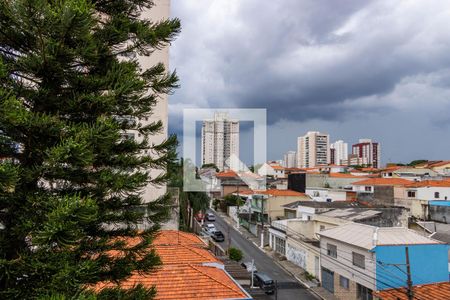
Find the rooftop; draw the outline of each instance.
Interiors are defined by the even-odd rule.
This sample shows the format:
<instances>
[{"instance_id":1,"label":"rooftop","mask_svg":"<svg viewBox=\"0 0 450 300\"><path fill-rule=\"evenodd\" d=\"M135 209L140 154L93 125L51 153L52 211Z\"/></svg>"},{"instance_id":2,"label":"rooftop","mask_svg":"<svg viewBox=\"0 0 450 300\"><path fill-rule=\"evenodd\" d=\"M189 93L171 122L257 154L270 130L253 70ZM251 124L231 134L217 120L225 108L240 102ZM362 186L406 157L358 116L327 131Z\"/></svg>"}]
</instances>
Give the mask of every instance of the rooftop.
<instances>
[{"instance_id":1,"label":"rooftop","mask_svg":"<svg viewBox=\"0 0 450 300\"><path fill-rule=\"evenodd\" d=\"M345 219L345 220L354 221L361 221L367 219L369 219L382 214L383 212L378 210L361 208L348 208L344 209L336 209L326 212L320 214L320 215L329 217Z\"/></svg>"},{"instance_id":2,"label":"rooftop","mask_svg":"<svg viewBox=\"0 0 450 300\"><path fill-rule=\"evenodd\" d=\"M284 205L285 208L290 208L295 209L299 206L305 206L317 208L341 208L360 207L368 207L368 206L359 202L351 201L338 201L330 202L308 201L296 201L291 203Z\"/></svg>"},{"instance_id":3,"label":"rooftop","mask_svg":"<svg viewBox=\"0 0 450 300\"><path fill-rule=\"evenodd\" d=\"M424 187L450 187L450 181L448 180L425 180L421 181L413 182L407 185L404 186L408 187L413 187L417 188Z\"/></svg>"},{"instance_id":4,"label":"rooftop","mask_svg":"<svg viewBox=\"0 0 450 300\"><path fill-rule=\"evenodd\" d=\"M390 245L401 245L424 244L440 244L443 243L421 235L412 230L401 227L378 227L356 223L350 223L341 226L320 232L319 235L329 238L337 240L369 250L373 249L377 246Z\"/></svg>"},{"instance_id":5,"label":"rooftop","mask_svg":"<svg viewBox=\"0 0 450 300\"><path fill-rule=\"evenodd\" d=\"M131 288L141 283L145 287L150 287L155 286L157 291L156 299L165 300L185 299L189 300L226 299L252 299L230 276L224 269L223 264L210 252L206 249L207 245L197 236L190 233L171 230L166 230L158 233L149 249L155 249L163 264L150 273L135 272L128 278L120 283L110 282L101 282L92 287L96 291L109 287L114 287L119 284L123 289ZM133 238L122 238L130 248L142 240L138 237ZM108 251L108 255L120 255L121 251L114 251Z\"/></svg>"},{"instance_id":6,"label":"rooftop","mask_svg":"<svg viewBox=\"0 0 450 300\"><path fill-rule=\"evenodd\" d=\"M237 177L237 173L233 171L225 171L217 173L216 172L216 177L221 178L233 178Z\"/></svg>"},{"instance_id":7,"label":"rooftop","mask_svg":"<svg viewBox=\"0 0 450 300\"><path fill-rule=\"evenodd\" d=\"M450 299L450 282L441 282L439 283L427 284L421 285L417 285L413 287L414 298L417 299L425 300L446 299ZM406 288L402 287L404 288L389 289L374 293L375 296L383 300L408 300L407 292Z\"/></svg>"},{"instance_id":8,"label":"rooftop","mask_svg":"<svg viewBox=\"0 0 450 300\"><path fill-rule=\"evenodd\" d=\"M403 186L411 183L411 181L409 180L404 179L400 178L371 178L369 179L363 180L351 183L353 184L351 185L358 185L373 186L378 185L383 186L381 185L394 186Z\"/></svg>"},{"instance_id":9,"label":"rooftop","mask_svg":"<svg viewBox=\"0 0 450 300\"><path fill-rule=\"evenodd\" d=\"M305 197L306 195L305 193L301 193L293 190L273 189L269 189L265 190L247 190L239 191L239 195L247 195L260 194L272 196L294 196Z\"/></svg>"},{"instance_id":10,"label":"rooftop","mask_svg":"<svg viewBox=\"0 0 450 300\"><path fill-rule=\"evenodd\" d=\"M199 265L188 264L184 265L170 265L164 266L149 274L143 274L135 273L120 285L124 288L131 288L140 283L147 287L156 286L157 292L155 299L166 300L177 300L182 299L187 300L238 299L251 299L223 270L215 267ZM108 287L114 287L115 283L109 282L96 285L95 290L98 291Z\"/></svg>"}]
</instances>

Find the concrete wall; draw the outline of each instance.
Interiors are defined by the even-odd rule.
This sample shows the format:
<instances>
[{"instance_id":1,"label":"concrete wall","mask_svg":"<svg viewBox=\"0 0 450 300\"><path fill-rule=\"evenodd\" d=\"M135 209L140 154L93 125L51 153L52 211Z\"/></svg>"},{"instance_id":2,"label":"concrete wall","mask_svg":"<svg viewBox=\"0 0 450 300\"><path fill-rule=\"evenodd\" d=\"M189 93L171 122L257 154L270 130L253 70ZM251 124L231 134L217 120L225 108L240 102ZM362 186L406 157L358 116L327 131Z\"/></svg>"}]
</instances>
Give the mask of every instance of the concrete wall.
<instances>
[{"instance_id":1,"label":"concrete wall","mask_svg":"<svg viewBox=\"0 0 450 300\"><path fill-rule=\"evenodd\" d=\"M374 201L377 203L385 205L393 205L394 203L394 187L392 186L374 186Z\"/></svg>"},{"instance_id":2,"label":"concrete wall","mask_svg":"<svg viewBox=\"0 0 450 300\"><path fill-rule=\"evenodd\" d=\"M334 294L338 299L347 300L357 300L357 284L356 282L351 280L351 278L346 278L349 279L349 288L347 289L343 287L340 286L340 277L341 275L335 273L334 278Z\"/></svg>"},{"instance_id":3,"label":"concrete wall","mask_svg":"<svg viewBox=\"0 0 450 300\"><path fill-rule=\"evenodd\" d=\"M450 224L450 206L430 205L428 208L429 212L430 220L438 222L442 222L448 224Z\"/></svg>"},{"instance_id":4,"label":"concrete wall","mask_svg":"<svg viewBox=\"0 0 450 300\"><path fill-rule=\"evenodd\" d=\"M362 179L360 178L346 178L334 177L330 177L326 174L308 174L307 172L306 177L306 187L308 188L319 187L325 188L323 187L328 187L334 189L342 189L345 187L350 187L353 182L359 181Z\"/></svg>"},{"instance_id":5,"label":"concrete wall","mask_svg":"<svg viewBox=\"0 0 450 300\"><path fill-rule=\"evenodd\" d=\"M287 242L287 259L317 278L320 278L320 249L316 247L309 243L299 241L288 237ZM319 261L319 265L316 266L316 257Z\"/></svg>"},{"instance_id":6,"label":"concrete wall","mask_svg":"<svg viewBox=\"0 0 450 300\"><path fill-rule=\"evenodd\" d=\"M414 285L426 284L431 283L449 281L448 258L448 254L449 246L445 244L431 244L429 245L410 245L408 246L411 269L412 281ZM389 288L389 286L396 287L404 286L407 279L405 273L391 265L386 264L398 263L399 264L406 263L405 246L378 246L374 249L376 253L376 261L381 263L377 263L376 270L377 280L377 290Z\"/></svg>"},{"instance_id":7,"label":"concrete wall","mask_svg":"<svg viewBox=\"0 0 450 300\"><path fill-rule=\"evenodd\" d=\"M269 221L276 220L278 216L279 217L283 217L284 215L284 209L283 205L284 205L297 201L305 201L310 200L310 198L306 196L277 196L275 197L269 197L264 203L264 213L267 213L269 217Z\"/></svg>"},{"instance_id":8,"label":"concrete wall","mask_svg":"<svg viewBox=\"0 0 450 300\"><path fill-rule=\"evenodd\" d=\"M411 216L424 220L428 220L428 201L421 200L408 198L395 198L394 201L394 205L397 206L404 207L408 209L409 209Z\"/></svg>"}]
</instances>

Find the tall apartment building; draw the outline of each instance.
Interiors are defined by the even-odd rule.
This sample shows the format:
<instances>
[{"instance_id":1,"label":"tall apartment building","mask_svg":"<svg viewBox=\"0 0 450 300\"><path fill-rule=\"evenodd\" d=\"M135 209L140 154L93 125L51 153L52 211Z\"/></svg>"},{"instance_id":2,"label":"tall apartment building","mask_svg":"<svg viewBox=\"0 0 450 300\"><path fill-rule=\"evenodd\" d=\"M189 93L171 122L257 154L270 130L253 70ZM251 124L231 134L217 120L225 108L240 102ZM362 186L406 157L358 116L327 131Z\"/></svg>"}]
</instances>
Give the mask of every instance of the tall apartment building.
<instances>
[{"instance_id":1,"label":"tall apartment building","mask_svg":"<svg viewBox=\"0 0 450 300\"><path fill-rule=\"evenodd\" d=\"M283 165L288 168L292 168L297 166L296 159L297 161L297 155L296 151L288 151L284 156Z\"/></svg>"},{"instance_id":2,"label":"tall apartment building","mask_svg":"<svg viewBox=\"0 0 450 300\"><path fill-rule=\"evenodd\" d=\"M359 143L352 145L352 154L356 155L360 158L366 160L368 164L375 168L380 168L381 164L381 148L379 142L374 142L370 139L359 139Z\"/></svg>"},{"instance_id":3,"label":"tall apartment building","mask_svg":"<svg viewBox=\"0 0 450 300\"><path fill-rule=\"evenodd\" d=\"M348 144L341 140L339 140L334 143L330 144L330 163L332 164L341 165L343 160L347 160L348 156Z\"/></svg>"},{"instance_id":4,"label":"tall apartment building","mask_svg":"<svg viewBox=\"0 0 450 300\"><path fill-rule=\"evenodd\" d=\"M215 113L214 119L206 120L203 121L202 129L201 152L201 160L202 164L215 164L221 171L228 168L225 163L228 158L233 155L239 157L239 120L230 119L227 113Z\"/></svg>"},{"instance_id":5,"label":"tall apartment building","mask_svg":"<svg viewBox=\"0 0 450 300\"><path fill-rule=\"evenodd\" d=\"M298 138L297 161L297 166L301 168L307 168L314 167L322 165L326 165L330 163L329 135L320 132L310 131L304 136Z\"/></svg>"}]
</instances>

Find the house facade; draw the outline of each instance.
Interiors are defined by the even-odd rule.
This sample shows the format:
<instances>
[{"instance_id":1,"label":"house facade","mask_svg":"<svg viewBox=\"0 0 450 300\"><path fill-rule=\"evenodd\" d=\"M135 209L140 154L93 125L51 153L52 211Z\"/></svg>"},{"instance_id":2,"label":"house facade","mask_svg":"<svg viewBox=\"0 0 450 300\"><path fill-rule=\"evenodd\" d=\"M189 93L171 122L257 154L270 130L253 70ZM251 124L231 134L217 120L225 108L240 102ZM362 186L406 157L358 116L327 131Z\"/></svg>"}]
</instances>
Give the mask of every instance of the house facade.
<instances>
[{"instance_id":1,"label":"house facade","mask_svg":"<svg viewBox=\"0 0 450 300\"><path fill-rule=\"evenodd\" d=\"M321 279L323 287L340 299L372 299L374 291L378 291L390 288L397 288L405 286L407 278L405 270L406 258L406 251L408 251L412 280L414 284L425 284L437 282L448 281L448 245L421 235L411 230L401 227L394 227L382 228L356 223L350 223L335 228L319 232L321 257Z\"/></svg>"}]
</instances>

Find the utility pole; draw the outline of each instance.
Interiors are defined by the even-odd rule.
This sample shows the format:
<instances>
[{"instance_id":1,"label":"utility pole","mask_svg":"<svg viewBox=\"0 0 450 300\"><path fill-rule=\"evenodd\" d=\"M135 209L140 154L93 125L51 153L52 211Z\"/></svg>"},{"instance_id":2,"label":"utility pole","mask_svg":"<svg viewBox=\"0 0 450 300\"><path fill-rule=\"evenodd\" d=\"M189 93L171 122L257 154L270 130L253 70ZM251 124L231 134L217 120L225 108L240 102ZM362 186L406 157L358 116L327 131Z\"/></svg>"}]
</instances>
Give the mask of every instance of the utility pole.
<instances>
[{"instance_id":1,"label":"utility pole","mask_svg":"<svg viewBox=\"0 0 450 300\"><path fill-rule=\"evenodd\" d=\"M406 264L407 274L407 287L408 285L407 292L408 300L413 300L414 296L413 295L413 284L411 278L410 264L409 260L409 256L408 247L405 247Z\"/></svg>"},{"instance_id":2,"label":"utility pole","mask_svg":"<svg viewBox=\"0 0 450 300\"><path fill-rule=\"evenodd\" d=\"M261 223L262 227L261 230L261 243L260 247L263 248L264 246L264 197L261 197L261 208L262 206Z\"/></svg>"}]
</instances>

